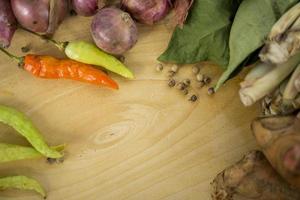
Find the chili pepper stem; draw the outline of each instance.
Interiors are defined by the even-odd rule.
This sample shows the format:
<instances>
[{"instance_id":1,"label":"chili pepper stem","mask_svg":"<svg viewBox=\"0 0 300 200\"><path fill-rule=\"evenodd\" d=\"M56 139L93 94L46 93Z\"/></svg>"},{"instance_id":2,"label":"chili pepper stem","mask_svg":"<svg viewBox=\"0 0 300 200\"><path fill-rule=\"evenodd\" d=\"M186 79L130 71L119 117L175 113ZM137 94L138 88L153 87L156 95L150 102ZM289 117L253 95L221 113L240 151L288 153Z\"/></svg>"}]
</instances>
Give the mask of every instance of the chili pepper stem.
<instances>
[{"instance_id":1,"label":"chili pepper stem","mask_svg":"<svg viewBox=\"0 0 300 200\"><path fill-rule=\"evenodd\" d=\"M57 41L46 35L42 35L32 31L24 28L23 27L19 27L23 30L36 36L44 40L48 41L52 43L59 49L62 51L64 51L66 47L68 44L68 42L61 42Z\"/></svg>"},{"instance_id":2,"label":"chili pepper stem","mask_svg":"<svg viewBox=\"0 0 300 200\"><path fill-rule=\"evenodd\" d=\"M19 65L23 65L24 59L23 57L19 57L12 54L5 50L4 48L0 47L0 50L5 54L19 63Z\"/></svg>"}]
</instances>

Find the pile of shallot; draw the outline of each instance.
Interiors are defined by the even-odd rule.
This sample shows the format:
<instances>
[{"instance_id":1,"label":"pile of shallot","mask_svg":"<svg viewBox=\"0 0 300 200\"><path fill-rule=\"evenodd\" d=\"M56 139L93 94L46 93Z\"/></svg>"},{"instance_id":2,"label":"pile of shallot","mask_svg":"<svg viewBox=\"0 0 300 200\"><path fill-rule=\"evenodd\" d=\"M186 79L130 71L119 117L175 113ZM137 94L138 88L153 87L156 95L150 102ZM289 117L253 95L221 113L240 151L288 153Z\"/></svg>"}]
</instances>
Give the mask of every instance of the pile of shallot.
<instances>
[{"instance_id":1,"label":"pile of shallot","mask_svg":"<svg viewBox=\"0 0 300 200\"><path fill-rule=\"evenodd\" d=\"M123 54L134 46L138 39L138 32L135 20L140 23L148 25L152 25L165 18L168 13L174 8L174 20L176 25L182 26L187 16L189 10L194 0L125 0L117 1L95 0L9 0L0 0L0 46L5 47L9 46L14 33L19 24L24 29L51 37L55 32L70 10L75 11L78 15L85 16L93 16L91 27L91 33L95 43L99 48L113 55L119 55Z\"/></svg>"}]
</instances>

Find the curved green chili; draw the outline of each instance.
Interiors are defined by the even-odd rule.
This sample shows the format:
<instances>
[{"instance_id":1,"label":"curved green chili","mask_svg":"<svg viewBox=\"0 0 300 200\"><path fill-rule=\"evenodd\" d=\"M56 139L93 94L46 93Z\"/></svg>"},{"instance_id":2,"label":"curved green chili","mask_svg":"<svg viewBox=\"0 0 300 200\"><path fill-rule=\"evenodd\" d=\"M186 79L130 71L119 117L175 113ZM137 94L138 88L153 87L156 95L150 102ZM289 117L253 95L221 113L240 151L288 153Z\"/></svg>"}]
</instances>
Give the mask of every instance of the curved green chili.
<instances>
[{"instance_id":1,"label":"curved green chili","mask_svg":"<svg viewBox=\"0 0 300 200\"><path fill-rule=\"evenodd\" d=\"M45 198L46 197L46 193L44 189L42 187L36 180L29 178L25 176L9 176L11 177L6 177L0 178L0 189L4 190L7 189L15 189L26 190L30 190L34 191L38 193Z\"/></svg>"},{"instance_id":2,"label":"curved green chili","mask_svg":"<svg viewBox=\"0 0 300 200\"><path fill-rule=\"evenodd\" d=\"M49 158L59 158L63 156L61 153L56 150L52 149L47 145L38 129L36 128L29 118L22 113L18 111L13 108L1 105L0 106L0 122L1 122L8 125L12 127L20 134L25 137L32 146L39 152L43 155Z\"/></svg>"},{"instance_id":3,"label":"curved green chili","mask_svg":"<svg viewBox=\"0 0 300 200\"><path fill-rule=\"evenodd\" d=\"M93 65L100 66L106 69L122 76L129 79L133 79L134 77L133 73L126 67L123 63L113 56L106 53L93 44L87 42L81 41L71 41L73 42L68 42L66 46L65 47L65 54L70 58L77 61L84 63Z\"/></svg>"},{"instance_id":4,"label":"curved green chili","mask_svg":"<svg viewBox=\"0 0 300 200\"><path fill-rule=\"evenodd\" d=\"M11 144L0 143L0 163L8 162L13 161L28 159L35 159L43 157L43 155L34 149L35 148L23 146ZM64 145L61 145L59 146L52 147L50 148L60 152L63 151L65 146Z\"/></svg>"}]
</instances>

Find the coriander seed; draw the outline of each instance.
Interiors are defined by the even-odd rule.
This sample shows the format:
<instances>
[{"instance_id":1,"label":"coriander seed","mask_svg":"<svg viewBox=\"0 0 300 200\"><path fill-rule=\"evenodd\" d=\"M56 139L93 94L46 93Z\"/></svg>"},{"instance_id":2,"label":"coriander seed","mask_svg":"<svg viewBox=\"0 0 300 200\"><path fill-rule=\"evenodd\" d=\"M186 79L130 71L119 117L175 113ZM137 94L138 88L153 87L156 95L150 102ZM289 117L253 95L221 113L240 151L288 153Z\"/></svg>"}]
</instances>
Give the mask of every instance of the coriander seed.
<instances>
[{"instance_id":1,"label":"coriander seed","mask_svg":"<svg viewBox=\"0 0 300 200\"><path fill-rule=\"evenodd\" d=\"M202 81L204 80L204 75L200 73L198 73L196 77L197 81L201 82Z\"/></svg>"},{"instance_id":2,"label":"coriander seed","mask_svg":"<svg viewBox=\"0 0 300 200\"><path fill-rule=\"evenodd\" d=\"M156 71L159 71L157 72L163 71L163 67L164 68L162 64L160 63L158 63L156 67Z\"/></svg>"},{"instance_id":3,"label":"coriander seed","mask_svg":"<svg viewBox=\"0 0 300 200\"><path fill-rule=\"evenodd\" d=\"M193 66L192 69L192 73L196 75L198 74L200 70L199 67L195 66Z\"/></svg>"},{"instance_id":4,"label":"coriander seed","mask_svg":"<svg viewBox=\"0 0 300 200\"><path fill-rule=\"evenodd\" d=\"M175 74L178 70L178 65L173 65L171 68L171 72L172 70Z\"/></svg>"}]
</instances>

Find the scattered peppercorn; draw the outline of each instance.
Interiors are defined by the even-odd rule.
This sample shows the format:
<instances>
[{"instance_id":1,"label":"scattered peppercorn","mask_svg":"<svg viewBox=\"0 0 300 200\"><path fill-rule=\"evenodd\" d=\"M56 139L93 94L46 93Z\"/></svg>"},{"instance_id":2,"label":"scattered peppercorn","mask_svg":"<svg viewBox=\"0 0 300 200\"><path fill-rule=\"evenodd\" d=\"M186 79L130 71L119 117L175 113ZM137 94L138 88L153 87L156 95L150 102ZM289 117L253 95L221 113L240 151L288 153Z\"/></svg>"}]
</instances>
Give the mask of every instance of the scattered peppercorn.
<instances>
[{"instance_id":1,"label":"scattered peppercorn","mask_svg":"<svg viewBox=\"0 0 300 200\"><path fill-rule=\"evenodd\" d=\"M182 82L187 86L189 86L191 83L190 79L186 79Z\"/></svg>"},{"instance_id":2,"label":"scattered peppercorn","mask_svg":"<svg viewBox=\"0 0 300 200\"><path fill-rule=\"evenodd\" d=\"M202 81L204 80L204 75L200 73L198 73L196 77L197 81L201 82Z\"/></svg>"},{"instance_id":3,"label":"scattered peppercorn","mask_svg":"<svg viewBox=\"0 0 300 200\"><path fill-rule=\"evenodd\" d=\"M197 83L197 87L201 89L201 87L202 89L205 85L204 81L201 81Z\"/></svg>"},{"instance_id":4,"label":"scattered peppercorn","mask_svg":"<svg viewBox=\"0 0 300 200\"><path fill-rule=\"evenodd\" d=\"M184 95L188 95L189 91L186 89L184 89L183 92Z\"/></svg>"},{"instance_id":5,"label":"scattered peppercorn","mask_svg":"<svg viewBox=\"0 0 300 200\"><path fill-rule=\"evenodd\" d=\"M199 67L195 66L193 66L192 69L193 74L197 75L198 74L200 70Z\"/></svg>"},{"instance_id":6,"label":"scattered peppercorn","mask_svg":"<svg viewBox=\"0 0 300 200\"><path fill-rule=\"evenodd\" d=\"M198 100L198 97L196 95L192 95L189 99L189 101L194 102Z\"/></svg>"},{"instance_id":7,"label":"scattered peppercorn","mask_svg":"<svg viewBox=\"0 0 300 200\"><path fill-rule=\"evenodd\" d=\"M168 83L169 88L170 87L174 87L176 85L176 81L174 79L170 79Z\"/></svg>"},{"instance_id":8,"label":"scattered peppercorn","mask_svg":"<svg viewBox=\"0 0 300 200\"><path fill-rule=\"evenodd\" d=\"M184 90L186 87L184 83L183 82L179 82L177 85L177 89L182 90Z\"/></svg>"},{"instance_id":9,"label":"scattered peppercorn","mask_svg":"<svg viewBox=\"0 0 300 200\"><path fill-rule=\"evenodd\" d=\"M214 88L212 87L208 89L208 95L213 95L215 92Z\"/></svg>"},{"instance_id":10,"label":"scattered peppercorn","mask_svg":"<svg viewBox=\"0 0 300 200\"><path fill-rule=\"evenodd\" d=\"M205 81L203 82L207 85L211 83L211 78L207 76L205 76L203 81Z\"/></svg>"},{"instance_id":11,"label":"scattered peppercorn","mask_svg":"<svg viewBox=\"0 0 300 200\"><path fill-rule=\"evenodd\" d=\"M158 71L159 72L163 70L164 66L160 63L158 63L156 67L156 71Z\"/></svg>"},{"instance_id":12,"label":"scattered peppercorn","mask_svg":"<svg viewBox=\"0 0 300 200\"><path fill-rule=\"evenodd\" d=\"M168 75L168 77L172 77L176 74L175 73L174 71L168 71L167 77Z\"/></svg>"}]
</instances>

